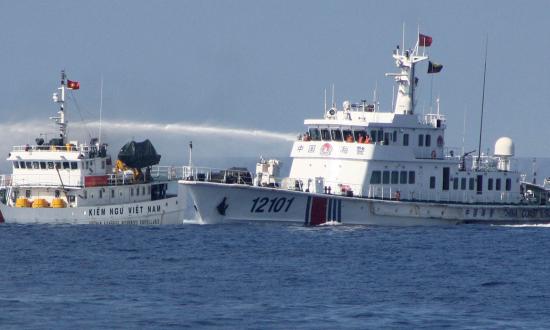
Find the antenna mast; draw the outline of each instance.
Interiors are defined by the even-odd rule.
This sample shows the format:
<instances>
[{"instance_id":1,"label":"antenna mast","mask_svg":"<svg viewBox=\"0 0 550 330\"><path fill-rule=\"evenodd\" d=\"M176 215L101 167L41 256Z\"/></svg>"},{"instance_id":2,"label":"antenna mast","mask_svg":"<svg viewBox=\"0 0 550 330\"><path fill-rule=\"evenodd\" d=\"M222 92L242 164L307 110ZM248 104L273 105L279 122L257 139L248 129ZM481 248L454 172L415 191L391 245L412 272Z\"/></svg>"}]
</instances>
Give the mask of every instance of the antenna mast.
<instances>
[{"instance_id":1,"label":"antenna mast","mask_svg":"<svg viewBox=\"0 0 550 330\"><path fill-rule=\"evenodd\" d=\"M62 141L63 146L65 144L66 140L67 123L65 119L64 107L66 90L65 82L66 78L65 70L61 70L61 78L60 87L57 89L61 92L55 92L52 97L54 102L59 104L60 108L59 108L57 117L50 117L50 119L54 120L59 127L59 137Z\"/></svg>"},{"instance_id":2,"label":"antenna mast","mask_svg":"<svg viewBox=\"0 0 550 330\"><path fill-rule=\"evenodd\" d=\"M479 135L478 148L477 169L481 168L480 167L481 157L481 147L482 135L483 125L484 105L485 91L486 79L487 57L488 41L488 37L486 37L485 48L484 70L483 81L482 99L481 106L480 128Z\"/></svg>"},{"instance_id":3,"label":"antenna mast","mask_svg":"<svg viewBox=\"0 0 550 330\"><path fill-rule=\"evenodd\" d=\"M103 75L101 75L100 97L100 101L99 118L99 132L98 141L99 145L101 145L102 129L102 115L103 97Z\"/></svg>"}]
</instances>

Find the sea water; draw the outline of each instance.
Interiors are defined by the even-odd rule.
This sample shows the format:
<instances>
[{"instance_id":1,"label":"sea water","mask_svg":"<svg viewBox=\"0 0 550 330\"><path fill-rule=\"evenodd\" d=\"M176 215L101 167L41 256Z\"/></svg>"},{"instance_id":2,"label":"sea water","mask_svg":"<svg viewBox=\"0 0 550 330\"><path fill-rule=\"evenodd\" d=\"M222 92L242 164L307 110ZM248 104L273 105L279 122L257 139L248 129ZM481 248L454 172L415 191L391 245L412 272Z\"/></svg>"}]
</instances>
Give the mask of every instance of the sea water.
<instances>
[{"instance_id":1,"label":"sea water","mask_svg":"<svg viewBox=\"0 0 550 330\"><path fill-rule=\"evenodd\" d=\"M109 328L222 328L283 329L296 328L319 329L354 328L546 328L550 322L550 226L504 226L466 225L435 227L335 226L305 227L300 224L260 223L243 223L228 225L188 225L162 227L23 225L4 224L0 226L0 328L46 329Z\"/></svg>"}]
</instances>

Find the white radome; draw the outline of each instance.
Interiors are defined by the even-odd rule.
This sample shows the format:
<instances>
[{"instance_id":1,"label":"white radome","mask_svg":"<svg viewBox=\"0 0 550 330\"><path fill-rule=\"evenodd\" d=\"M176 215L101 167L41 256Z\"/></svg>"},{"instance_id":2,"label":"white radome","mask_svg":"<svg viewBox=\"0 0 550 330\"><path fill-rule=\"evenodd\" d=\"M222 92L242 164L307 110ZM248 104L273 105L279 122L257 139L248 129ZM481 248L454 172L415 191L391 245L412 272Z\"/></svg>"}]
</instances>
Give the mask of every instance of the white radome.
<instances>
[{"instance_id":1,"label":"white radome","mask_svg":"<svg viewBox=\"0 0 550 330\"><path fill-rule=\"evenodd\" d=\"M495 153L494 151L495 156L506 156L510 157L515 155L514 154L515 149L514 144L511 138L507 137L501 137L496 141L495 146Z\"/></svg>"}]
</instances>

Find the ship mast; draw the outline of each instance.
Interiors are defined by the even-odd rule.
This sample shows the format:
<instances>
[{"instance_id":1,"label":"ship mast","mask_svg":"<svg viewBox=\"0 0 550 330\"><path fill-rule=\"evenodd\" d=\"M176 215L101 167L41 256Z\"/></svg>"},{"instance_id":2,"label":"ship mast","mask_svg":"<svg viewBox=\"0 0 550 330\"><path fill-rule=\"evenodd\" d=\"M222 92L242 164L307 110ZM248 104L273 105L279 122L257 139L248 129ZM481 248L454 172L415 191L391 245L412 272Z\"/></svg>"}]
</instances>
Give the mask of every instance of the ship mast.
<instances>
[{"instance_id":1,"label":"ship mast","mask_svg":"<svg viewBox=\"0 0 550 330\"><path fill-rule=\"evenodd\" d=\"M401 71L398 73L386 73L386 76L393 76L398 86L397 96L395 103L394 113L403 114L414 114L415 100L415 90L418 80L415 74L415 67L417 63L428 59L429 56L419 55L419 41L418 39L414 50L400 50L399 46L394 50L393 55L397 67Z\"/></svg>"},{"instance_id":2,"label":"ship mast","mask_svg":"<svg viewBox=\"0 0 550 330\"><path fill-rule=\"evenodd\" d=\"M50 119L54 120L59 127L59 137L62 141L63 146L66 142L67 130L67 126L68 122L65 119L65 113L64 109L66 89L66 75L64 69L61 72L61 78L60 87L57 89L61 92L57 93L57 92L53 94L53 101L59 104L60 108L59 108L57 117L50 117Z\"/></svg>"}]
</instances>

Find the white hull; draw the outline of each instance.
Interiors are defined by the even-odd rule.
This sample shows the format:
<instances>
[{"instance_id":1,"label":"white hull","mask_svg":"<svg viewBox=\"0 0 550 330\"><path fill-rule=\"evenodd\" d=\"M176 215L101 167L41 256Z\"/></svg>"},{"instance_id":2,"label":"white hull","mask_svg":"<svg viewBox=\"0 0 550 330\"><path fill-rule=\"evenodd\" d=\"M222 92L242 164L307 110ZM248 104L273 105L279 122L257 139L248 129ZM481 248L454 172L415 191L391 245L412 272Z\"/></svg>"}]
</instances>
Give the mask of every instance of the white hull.
<instances>
[{"instance_id":1,"label":"white hull","mask_svg":"<svg viewBox=\"0 0 550 330\"><path fill-rule=\"evenodd\" d=\"M299 222L308 225L320 225L326 223L389 225L428 225L470 223L543 223L550 222L550 206L461 204L384 200L348 197L333 195L309 193L272 188L233 184L223 184L207 182L179 181L180 187L190 197L194 207L196 220L206 223L220 223L246 220Z\"/></svg>"},{"instance_id":2,"label":"white hull","mask_svg":"<svg viewBox=\"0 0 550 330\"><path fill-rule=\"evenodd\" d=\"M179 224L183 224L183 213L182 202L177 196L164 199L151 201L109 205L104 205L96 207L52 208L21 208L9 207L0 203L1 220L7 223L36 224L109 224L152 225Z\"/></svg>"}]
</instances>

